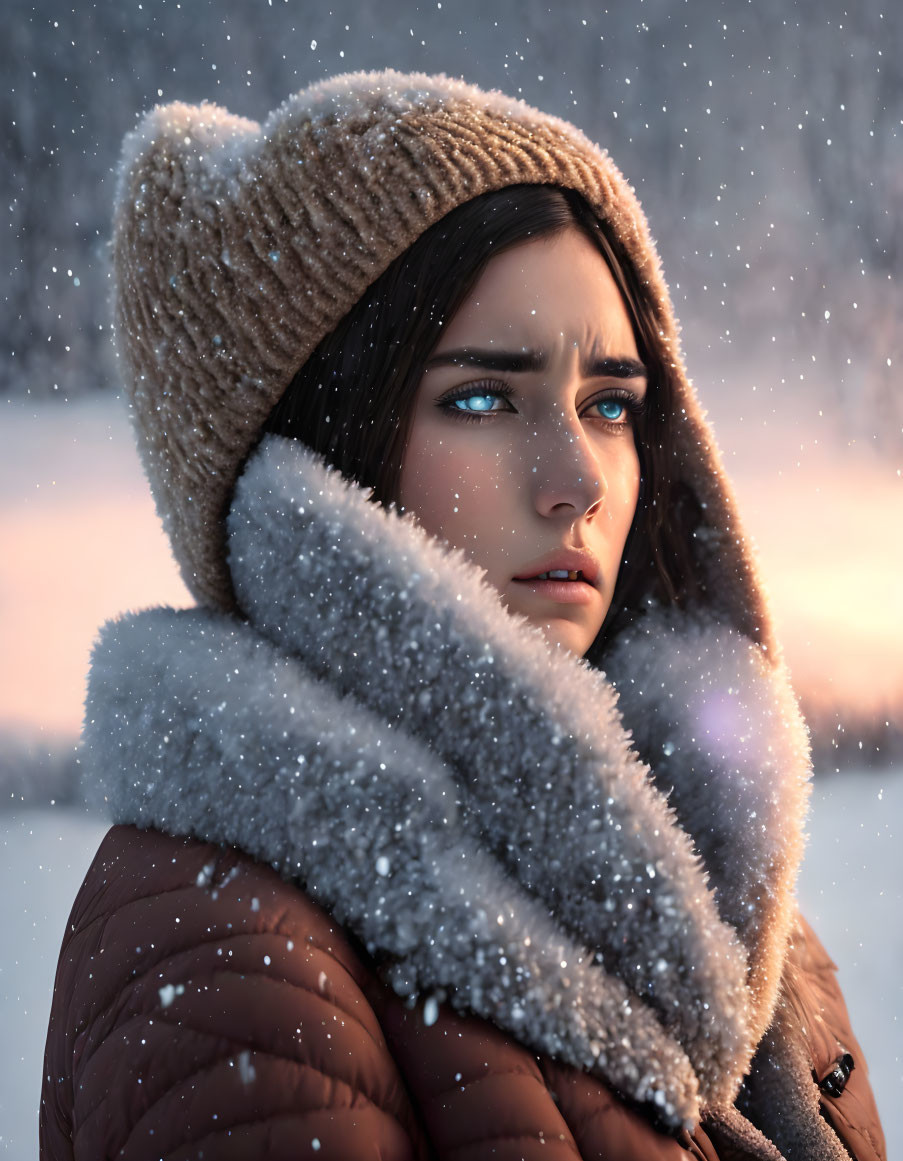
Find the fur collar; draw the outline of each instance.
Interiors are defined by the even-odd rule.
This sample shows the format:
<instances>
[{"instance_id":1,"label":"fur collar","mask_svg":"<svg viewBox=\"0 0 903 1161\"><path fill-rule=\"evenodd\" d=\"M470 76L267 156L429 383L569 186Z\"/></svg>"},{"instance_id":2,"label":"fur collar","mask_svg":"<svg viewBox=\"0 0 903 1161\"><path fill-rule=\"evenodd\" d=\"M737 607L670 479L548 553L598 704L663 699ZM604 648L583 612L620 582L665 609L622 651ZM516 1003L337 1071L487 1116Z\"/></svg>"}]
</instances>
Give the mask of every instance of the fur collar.
<instances>
[{"instance_id":1,"label":"fur collar","mask_svg":"<svg viewBox=\"0 0 903 1161\"><path fill-rule=\"evenodd\" d=\"M666 1124L692 1126L703 1109L731 1104L774 1012L794 903L808 776L806 736L782 668L729 624L655 608L611 646L605 675L548 646L538 631L504 611L477 568L424 533L411 519L383 509L295 441L266 437L239 482L229 521L232 578L246 621L207 610L152 610L107 625L94 652L86 717L85 750L116 820L237 845L300 883L363 941L400 994L439 997L493 1021L533 1048L599 1074L629 1098L653 1104Z\"/></svg>"}]
</instances>

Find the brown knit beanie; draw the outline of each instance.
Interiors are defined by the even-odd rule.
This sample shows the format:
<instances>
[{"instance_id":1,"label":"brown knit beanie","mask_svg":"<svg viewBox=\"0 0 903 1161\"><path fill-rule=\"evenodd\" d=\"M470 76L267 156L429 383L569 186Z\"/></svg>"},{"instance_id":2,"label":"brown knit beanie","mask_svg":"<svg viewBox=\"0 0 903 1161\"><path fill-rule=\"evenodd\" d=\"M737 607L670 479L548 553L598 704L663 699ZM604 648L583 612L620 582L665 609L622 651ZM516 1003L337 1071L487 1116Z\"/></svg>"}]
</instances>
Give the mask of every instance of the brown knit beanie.
<instances>
[{"instance_id":1,"label":"brown knit beanie","mask_svg":"<svg viewBox=\"0 0 903 1161\"><path fill-rule=\"evenodd\" d=\"M759 638L770 638L754 575L714 447L682 368L674 318L657 255L637 200L616 166L574 126L511 98L440 76L388 72L344 75L319 83L291 97L260 126L212 104L160 106L149 112L125 141L114 214L115 325L139 447L161 517L188 587L199 602L231 610L235 602L225 556L225 514L240 470L268 415L302 364L383 271L433 223L459 205L481 194L519 183L552 184L577 190L613 229L645 288L657 319L663 361L675 368L680 422L680 473L691 479L709 513L722 557L717 575L736 578L723 595L733 619Z\"/></svg>"}]
</instances>

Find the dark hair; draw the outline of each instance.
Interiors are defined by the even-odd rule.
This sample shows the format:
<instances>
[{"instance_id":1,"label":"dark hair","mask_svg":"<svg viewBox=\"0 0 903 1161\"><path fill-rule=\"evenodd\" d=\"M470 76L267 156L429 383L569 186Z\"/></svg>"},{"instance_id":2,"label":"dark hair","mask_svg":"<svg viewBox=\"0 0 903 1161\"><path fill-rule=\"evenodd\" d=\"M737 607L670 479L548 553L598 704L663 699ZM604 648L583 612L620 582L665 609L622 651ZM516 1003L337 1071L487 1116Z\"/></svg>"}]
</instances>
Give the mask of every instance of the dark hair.
<instances>
[{"instance_id":1,"label":"dark hair","mask_svg":"<svg viewBox=\"0 0 903 1161\"><path fill-rule=\"evenodd\" d=\"M493 256L518 243L576 227L595 244L608 265L631 317L639 355L648 370L647 407L636 436L641 468L641 495L606 624L587 656L591 662L606 633L648 595L679 604L696 585L687 539L698 513L687 513L686 497L677 505L672 476L672 370L661 358L657 323L636 271L606 222L599 219L578 192L553 186L517 185L479 196L448 213L425 232L389 266L303 364L268 419L263 430L302 440L348 477L372 489L374 499L385 505L395 502L414 400L427 360L439 341L443 326L455 315Z\"/></svg>"}]
</instances>

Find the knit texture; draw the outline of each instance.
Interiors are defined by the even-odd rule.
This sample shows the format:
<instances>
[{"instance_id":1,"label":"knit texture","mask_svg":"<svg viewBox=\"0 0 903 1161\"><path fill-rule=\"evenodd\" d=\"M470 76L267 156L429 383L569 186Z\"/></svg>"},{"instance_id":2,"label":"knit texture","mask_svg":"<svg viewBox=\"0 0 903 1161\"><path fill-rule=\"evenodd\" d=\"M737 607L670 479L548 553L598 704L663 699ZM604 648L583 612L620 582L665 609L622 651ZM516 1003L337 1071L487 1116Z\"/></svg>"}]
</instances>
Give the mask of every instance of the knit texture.
<instances>
[{"instance_id":1,"label":"knit texture","mask_svg":"<svg viewBox=\"0 0 903 1161\"><path fill-rule=\"evenodd\" d=\"M291 97L260 125L211 104L160 106L149 112L125 141L115 206L113 247L115 328L140 451L158 508L186 583L198 602L231 611L235 598L225 558L224 518L236 478L270 411L309 355L396 257L448 211L481 194L516 184L551 184L577 190L611 225L648 296L656 319L661 359L675 368L677 478L692 483L706 519L696 542L701 577L719 578L710 600L749 637L773 649L770 623L717 451L683 369L676 323L648 227L634 193L610 158L575 127L511 98L440 76L386 72L337 76Z\"/></svg>"}]
</instances>

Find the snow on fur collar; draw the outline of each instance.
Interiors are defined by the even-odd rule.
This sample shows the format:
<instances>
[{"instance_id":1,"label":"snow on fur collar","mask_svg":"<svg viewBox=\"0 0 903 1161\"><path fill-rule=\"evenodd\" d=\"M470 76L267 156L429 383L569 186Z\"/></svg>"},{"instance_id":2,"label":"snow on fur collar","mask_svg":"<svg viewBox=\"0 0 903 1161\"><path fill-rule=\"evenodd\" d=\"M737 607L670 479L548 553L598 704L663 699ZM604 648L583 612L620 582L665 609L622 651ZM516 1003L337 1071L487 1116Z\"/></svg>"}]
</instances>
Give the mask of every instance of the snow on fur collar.
<instances>
[{"instance_id":1,"label":"snow on fur collar","mask_svg":"<svg viewBox=\"0 0 903 1161\"><path fill-rule=\"evenodd\" d=\"M85 750L116 820L236 845L298 882L362 940L401 995L434 995L493 1021L530 1047L599 1074L630 1099L653 1104L666 1124L691 1126L704 1109L730 1105L775 1009L794 901L793 887L801 852L808 769L806 737L782 669L734 628L699 614L653 609L611 646L604 675L581 660L550 648L538 630L504 610L479 569L394 511L385 510L297 442L268 436L238 483L229 521L231 571L245 620L207 610L150 610L107 625L94 652L86 715Z\"/></svg>"}]
</instances>

